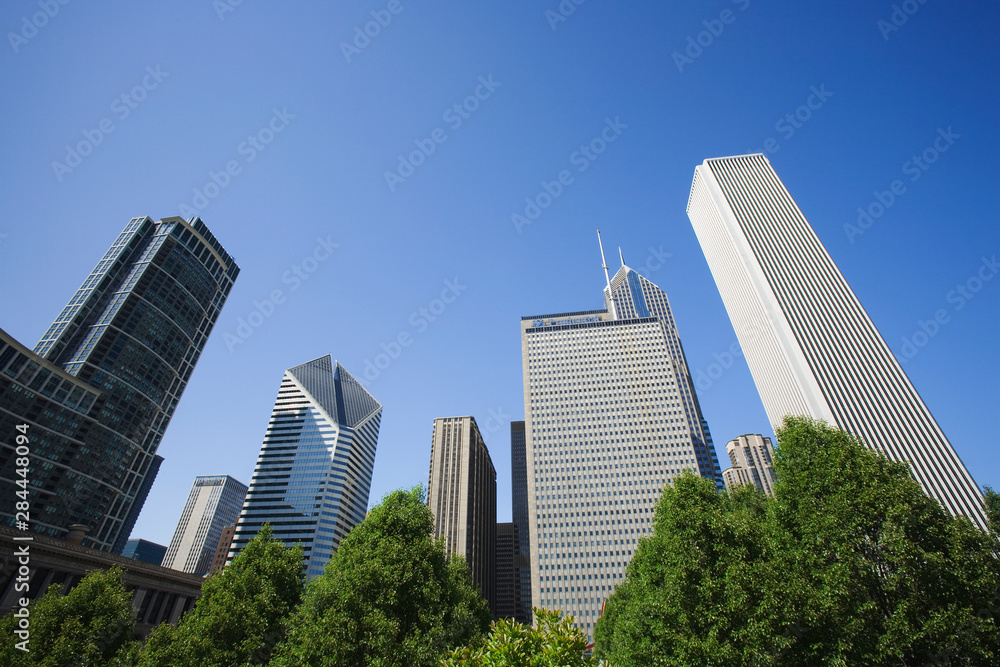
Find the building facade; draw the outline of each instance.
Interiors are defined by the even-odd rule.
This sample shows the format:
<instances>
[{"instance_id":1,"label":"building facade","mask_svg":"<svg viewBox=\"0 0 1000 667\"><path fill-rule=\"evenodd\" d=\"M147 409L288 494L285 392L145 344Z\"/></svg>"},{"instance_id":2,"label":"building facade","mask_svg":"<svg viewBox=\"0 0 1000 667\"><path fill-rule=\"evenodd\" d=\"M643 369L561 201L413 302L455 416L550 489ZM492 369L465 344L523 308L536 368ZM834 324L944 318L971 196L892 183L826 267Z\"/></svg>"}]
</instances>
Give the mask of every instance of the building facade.
<instances>
[{"instance_id":1,"label":"building facade","mask_svg":"<svg viewBox=\"0 0 1000 667\"><path fill-rule=\"evenodd\" d=\"M489 604L492 612L496 615L496 509L496 471L475 419L470 416L439 418L434 420L427 496L429 508L434 516L434 538L443 538L448 552L463 556L470 569L473 581Z\"/></svg>"},{"instance_id":2,"label":"building facade","mask_svg":"<svg viewBox=\"0 0 1000 667\"><path fill-rule=\"evenodd\" d=\"M203 575L208 573L224 528L235 523L241 511L248 489L246 485L227 475L215 476L199 476L195 479L163 561L163 566L180 571Z\"/></svg>"},{"instance_id":3,"label":"building facade","mask_svg":"<svg viewBox=\"0 0 1000 667\"><path fill-rule=\"evenodd\" d=\"M201 594L203 578L195 575L179 572L139 560L81 546L79 541L85 531L78 531L76 538L69 532L66 540L35 535L30 543L14 541L23 537L25 532L0 525L0 615L9 613L20 607L19 601L23 596L35 601L54 585L60 586L64 595L72 589L90 572L118 567L122 570L122 580L132 599L136 622L136 635L145 636L160 623L176 623L182 615L193 608ZM24 544L30 544L30 563L25 567L29 573L24 576L18 555Z\"/></svg>"},{"instance_id":4,"label":"building facade","mask_svg":"<svg viewBox=\"0 0 1000 667\"><path fill-rule=\"evenodd\" d=\"M31 531L61 538L73 523L90 527L85 544L99 550L122 552L161 461L156 453L168 423L240 269L200 219L165 218L159 221L141 217L133 218L31 352L5 334L0 334L0 492L14 497L17 478L15 426L26 425L31 452ZM0 521L15 526L13 505L0 507Z\"/></svg>"},{"instance_id":5,"label":"building facade","mask_svg":"<svg viewBox=\"0 0 1000 667\"><path fill-rule=\"evenodd\" d=\"M494 618L499 619L507 618L517 620L520 597L519 580L516 563L517 541L517 525L512 522L496 523L496 536L495 551L496 557Z\"/></svg>"},{"instance_id":6,"label":"building facade","mask_svg":"<svg viewBox=\"0 0 1000 667\"><path fill-rule=\"evenodd\" d=\"M981 492L836 265L764 155L757 154L708 159L696 168L687 210L737 335L770 421L777 426L786 415L805 415L824 420L859 437L863 443L895 460L908 462L914 478L951 513L965 515L982 528L986 523Z\"/></svg>"},{"instance_id":7,"label":"building facade","mask_svg":"<svg viewBox=\"0 0 1000 667\"><path fill-rule=\"evenodd\" d=\"M534 606L562 610L575 616L579 627L591 637L604 602L622 580L640 538L651 531L655 506L665 486L685 470L721 483L717 459L708 448L708 437L665 293L623 263L613 280L606 274L606 309L524 317L521 321L532 589Z\"/></svg>"},{"instance_id":8,"label":"building facade","mask_svg":"<svg viewBox=\"0 0 1000 667\"><path fill-rule=\"evenodd\" d=\"M512 617L521 624L531 625L533 621L532 609L531 572L527 461L525 421L511 421L510 425L511 439L512 495L512 519L516 529L517 539L515 558L515 573L518 589L516 614Z\"/></svg>"},{"instance_id":9,"label":"building facade","mask_svg":"<svg viewBox=\"0 0 1000 667\"><path fill-rule=\"evenodd\" d=\"M125 557L160 566L167 551L167 546L162 545L142 539L129 539L121 555Z\"/></svg>"},{"instance_id":10,"label":"building facade","mask_svg":"<svg viewBox=\"0 0 1000 667\"><path fill-rule=\"evenodd\" d=\"M228 556L235 533L235 524L223 528L209 569L209 575L213 575L223 570L227 562Z\"/></svg>"},{"instance_id":11,"label":"building facade","mask_svg":"<svg viewBox=\"0 0 1000 667\"><path fill-rule=\"evenodd\" d=\"M757 434L744 434L730 441L726 445L731 464L722 474L726 487L731 490L740 485L751 484L769 496L774 496L773 487L775 480L773 468L774 454L771 438Z\"/></svg>"},{"instance_id":12,"label":"building facade","mask_svg":"<svg viewBox=\"0 0 1000 667\"><path fill-rule=\"evenodd\" d=\"M237 522L229 558L230 562L260 530L264 523L270 523L275 538L290 546L300 543L304 547L307 578L319 576L346 534L366 516L380 423L382 407L344 367L327 355L287 370L283 377L244 504Z\"/></svg>"}]
</instances>

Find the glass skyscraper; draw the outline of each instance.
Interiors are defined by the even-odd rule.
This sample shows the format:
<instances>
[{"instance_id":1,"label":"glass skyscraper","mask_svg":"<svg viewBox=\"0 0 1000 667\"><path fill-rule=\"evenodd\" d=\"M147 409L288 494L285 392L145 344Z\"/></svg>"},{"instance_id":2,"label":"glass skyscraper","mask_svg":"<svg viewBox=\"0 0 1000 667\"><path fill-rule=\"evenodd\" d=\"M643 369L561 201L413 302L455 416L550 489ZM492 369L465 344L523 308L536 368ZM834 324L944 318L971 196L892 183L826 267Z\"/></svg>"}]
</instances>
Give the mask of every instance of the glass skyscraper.
<instances>
[{"instance_id":1,"label":"glass skyscraper","mask_svg":"<svg viewBox=\"0 0 1000 667\"><path fill-rule=\"evenodd\" d=\"M328 355L289 369L284 373L247 495L237 523L229 558L230 562L260 530L264 523L270 523L275 537L289 546L301 543L305 551L306 574L310 579L320 574L345 535L366 517L382 407L346 369Z\"/></svg>"},{"instance_id":2,"label":"glass skyscraper","mask_svg":"<svg viewBox=\"0 0 1000 667\"><path fill-rule=\"evenodd\" d=\"M651 531L654 508L665 486L685 469L721 485L721 474L699 407L666 294L624 263L612 280L606 271L605 309L523 317L521 323L527 463L527 482L533 604L574 614L578 626L590 636L603 604L622 579L640 538Z\"/></svg>"},{"instance_id":3,"label":"glass skyscraper","mask_svg":"<svg viewBox=\"0 0 1000 667\"><path fill-rule=\"evenodd\" d=\"M512 421L510 425L511 447L512 503L512 518L516 528L517 542L515 546L515 578L518 591L516 598L516 611L514 617L518 622L528 625L532 623L531 573L527 460L525 421Z\"/></svg>"},{"instance_id":4,"label":"glass skyscraper","mask_svg":"<svg viewBox=\"0 0 1000 667\"><path fill-rule=\"evenodd\" d=\"M86 547L122 552L162 459L156 453L168 423L240 269L200 219L134 217L31 352L5 334L0 335L0 492L13 497L17 478L14 435L17 423L29 425L31 531L63 538L72 523L87 526ZM3 506L0 515L7 525L16 525L12 504Z\"/></svg>"},{"instance_id":5,"label":"glass skyscraper","mask_svg":"<svg viewBox=\"0 0 1000 667\"><path fill-rule=\"evenodd\" d=\"M696 167L687 210L735 330L770 421L780 425L785 415L804 415L822 419L859 437L863 443L895 460L907 462L915 479L951 513L965 515L982 528L987 524L980 490L836 265L763 154L708 159Z\"/></svg>"}]
</instances>

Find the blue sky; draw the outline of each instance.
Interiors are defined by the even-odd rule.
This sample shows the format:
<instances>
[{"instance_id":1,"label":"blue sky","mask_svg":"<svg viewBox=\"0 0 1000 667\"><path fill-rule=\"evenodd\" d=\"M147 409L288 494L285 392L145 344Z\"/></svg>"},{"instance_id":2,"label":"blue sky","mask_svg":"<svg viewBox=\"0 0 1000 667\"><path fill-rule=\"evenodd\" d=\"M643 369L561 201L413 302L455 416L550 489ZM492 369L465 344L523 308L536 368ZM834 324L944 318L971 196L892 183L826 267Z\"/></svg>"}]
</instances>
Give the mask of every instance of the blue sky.
<instances>
[{"instance_id":1,"label":"blue sky","mask_svg":"<svg viewBox=\"0 0 1000 667\"><path fill-rule=\"evenodd\" d=\"M243 269L159 449L166 459L133 535L168 544L194 475L226 473L248 482L284 368L330 353L358 377L402 333L412 342L365 383L384 408L371 501L398 487L426 484L433 417L473 414L484 429L498 473L499 519L509 519L509 420L523 418L519 316L601 307L602 272L594 228L600 226L611 255L621 245L626 261L669 293L692 372L705 374L700 399L718 448L740 433L771 431L744 359L727 359L735 334L684 210L694 167L706 158L764 150L896 355L913 352L903 366L979 484L1000 485L992 419L998 401L1000 278L976 283L1000 248L997 214L999 11L994 3L925 1L809 3L716 0L686 3L531 0L524 3L292 2L57 3L3 2L0 19L4 34L0 183L0 326L32 347L130 218L199 214ZM566 169L574 178L529 225L511 222L558 177ZM904 346L940 310L946 317L918 349ZM615 139L599 154L580 153L611 123ZM433 303L450 284L454 300L442 310ZM874 217L855 231L860 207ZM239 329L256 309L258 328ZM439 309L431 322L419 309Z\"/></svg>"}]
</instances>

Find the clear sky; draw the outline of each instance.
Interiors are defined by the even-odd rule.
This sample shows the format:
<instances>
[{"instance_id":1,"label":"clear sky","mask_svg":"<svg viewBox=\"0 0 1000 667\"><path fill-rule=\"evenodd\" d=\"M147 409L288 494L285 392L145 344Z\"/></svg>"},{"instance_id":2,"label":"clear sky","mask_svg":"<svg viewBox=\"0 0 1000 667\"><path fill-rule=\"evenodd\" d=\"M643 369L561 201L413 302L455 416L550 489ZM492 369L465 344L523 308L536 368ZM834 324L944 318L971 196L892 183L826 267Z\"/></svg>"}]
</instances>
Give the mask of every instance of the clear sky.
<instances>
[{"instance_id":1,"label":"clear sky","mask_svg":"<svg viewBox=\"0 0 1000 667\"><path fill-rule=\"evenodd\" d=\"M772 431L741 355L728 359L734 332L685 212L694 167L709 157L764 151L897 356L912 353L903 366L978 483L1000 486L993 419L998 401L1000 301L998 203L1000 12L995 2L926 0L820 3L716 0L692 3L531 0L517 3L405 0L334 3L245 0L98 3L18 0L3 3L0 203L0 326L32 347L132 216L200 215L243 269L158 451L166 458L133 535L168 544L194 476L226 473L248 483L284 369L329 353L361 379L384 407L371 499L427 480L433 417L473 414L483 429L497 469L499 519L510 519L509 421L524 418L518 318L523 315L601 308L604 279L594 229L600 225L606 246L668 292L700 396L718 450L737 434ZM547 205L525 225L526 197Z\"/></svg>"}]
</instances>

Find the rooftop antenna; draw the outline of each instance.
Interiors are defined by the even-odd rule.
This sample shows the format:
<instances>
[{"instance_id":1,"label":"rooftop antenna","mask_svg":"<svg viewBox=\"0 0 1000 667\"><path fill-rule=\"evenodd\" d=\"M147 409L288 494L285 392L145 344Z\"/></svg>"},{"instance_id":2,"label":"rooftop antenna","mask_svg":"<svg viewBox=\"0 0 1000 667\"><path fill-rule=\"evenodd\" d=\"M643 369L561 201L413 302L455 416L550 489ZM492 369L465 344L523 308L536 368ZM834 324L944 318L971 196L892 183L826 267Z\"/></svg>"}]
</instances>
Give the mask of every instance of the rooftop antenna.
<instances>
[{"instance_id":1,"label":"rooftop antenna","mask_svg":"<svg viewBox=\"0 0 1000 667\"><path fill-rule=\"evenodd\" d=\"M597 232L602 259L602 267L605 273L608 295L611 305L612 314L613 318L617 319L614 300L612 293L609 274L599 228L598 226Z\"/></svg>"}]
</instances>

